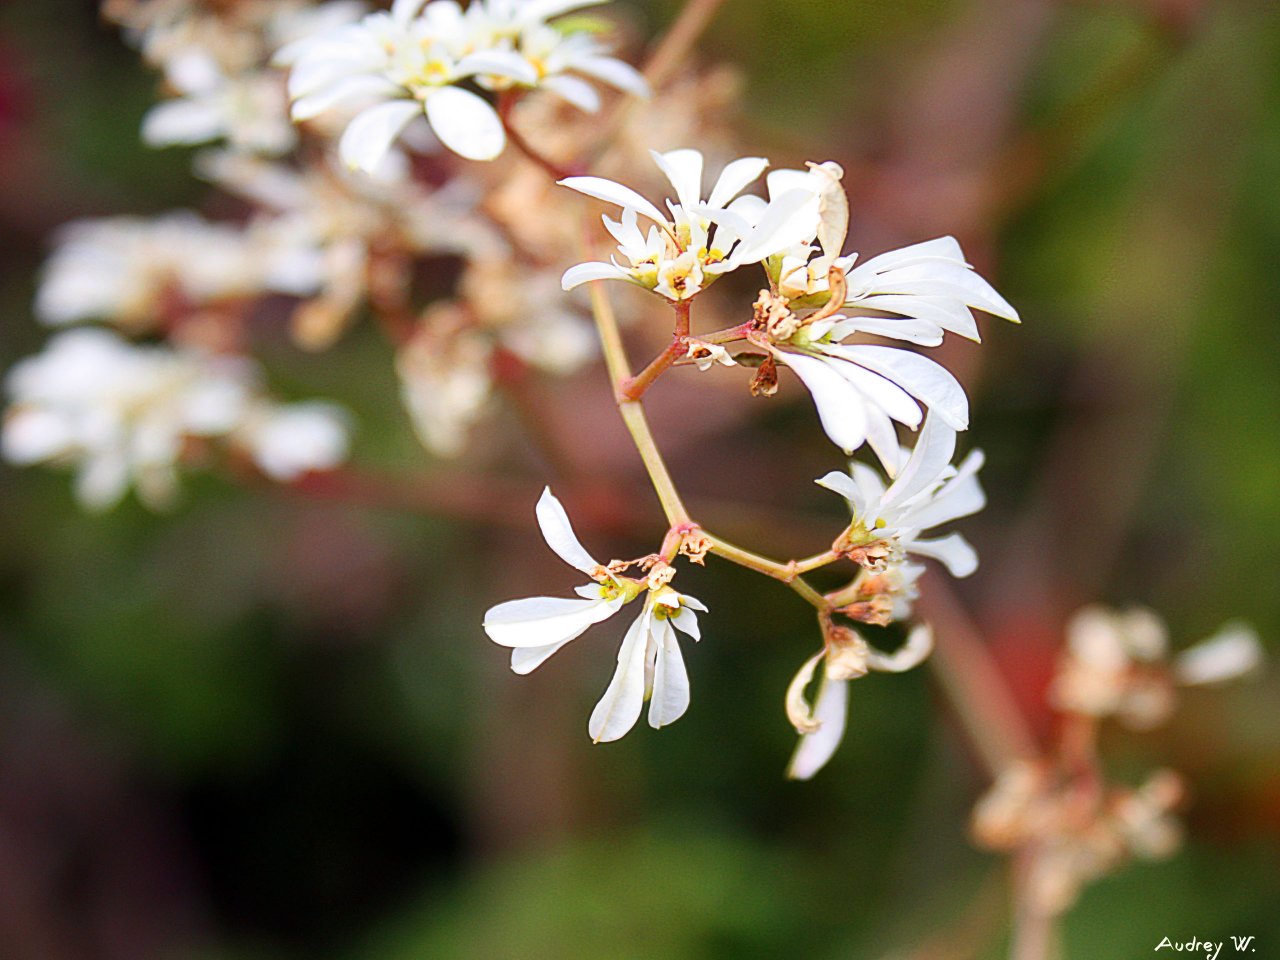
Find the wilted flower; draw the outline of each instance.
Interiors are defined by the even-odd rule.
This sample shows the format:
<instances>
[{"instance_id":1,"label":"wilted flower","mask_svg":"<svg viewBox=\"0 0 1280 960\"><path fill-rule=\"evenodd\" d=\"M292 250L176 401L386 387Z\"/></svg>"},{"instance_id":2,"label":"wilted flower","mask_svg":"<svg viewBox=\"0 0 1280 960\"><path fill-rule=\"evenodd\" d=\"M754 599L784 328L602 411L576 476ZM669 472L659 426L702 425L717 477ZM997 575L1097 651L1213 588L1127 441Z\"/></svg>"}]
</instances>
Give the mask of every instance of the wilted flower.
<instances>
[{"instance_id":1,"label":"wilted flower","mask_svg":"<svg viewBox=\"0 0 1280 960\"><path fill-rule=\"evenodd\" d=\"M963 577L975 572L978 563L975 551L960 534L953 533L937 539L924 539L924 535L937 526L982 510L986 499L976 475L984 460L981 451L974 450L955 468L950 463L956 440L955 430L932 415L926 420L914 449L898 456L902 465L887 488L878 472L865 464L853 463L850 474L831 472L816 482L847 499L853 514L853 521L837 542L837 549L870 568L899 562L909 555L932 557L943 563L954 576Z\"/></svg>"},{"instance_id":2,"label":"wilted flower","mask_svg":"<svg viewBox=\"0 0 1280 960\"><path fill-rule=\"evenodd\" d=\"M900 673L912 669L928 657L934 647L931 628L922 624L912 628L904 645L892 654L886 654L873 648L856 632L848 628L827 626L824 649L804 663L791 682L786 699L788 716L801 737L787 769L788 778L808 780L825 765L839 746L845 732L849 681L863 676L869 671ZM823 671L812 704L805 700L805 690L812 682L820 663Z\"/></svg>"},{"instance_id":3,"label":"wilted flower","mask_svg":"<svg viewBox=\"0 0 1280 960\"><path fill-rule=\"evenodd\" d=\"M766 159L753 157L738 159L725 166L706 200L702 199L703 155L695 149L680 149L651 155L676 191L677 201L666 200L669 216L629 187L599 177L571 177L559 182L574 190L622 208L621 221L602 218L628 264L593 262L576 265L566 272L561 282L566 290L595 279L625 279L674 301L690 299L721 275L746 264L756 263L815 235L819 221L817 196L810 190L796 188L775 194L771 186L769 201L741 193L769 165ZM640 216L653 222L646 232L639 228Z\"/></svg>"},{"instance_id":4,"label":"wilted flower","mask_svg":"<svg viewBox=\"0 0 1280 960\"><path fill-rule=\"evenodd\" d=\"M537 519L546 542L562 560L591 577L592 583L576 588L579 599L540 597L509 601L491 608L485 615L484 628L494 642L513 648L511 664L514 672L526 675L593 625L611 617L627 604L644 594L642 609L623 639L614 676L590 718L588 731L595 742L617 740L635 726L647 698L650 704L648 720L657 729L681 717L689 705L689 681L674 629L678 629L697 640L700 635L695 611L705 611L705 607L694 598L678 593L669 586L672 568L658 561L643 579L624 577L593 559L580 544L561 504L547 489L537 504Z\"/></svg>"},{"instance_id":5,"label":"wilted flower","mask_svg":"<svg viewBox=\"0 0 1280 960\"><path fill-rule=\"evenodd\" d=\"M441 143L467 159L492 160L506 145L501 117L485 99L457 84L469 80L488 90L546 88L584 109L595 109L599 99L578 74L642 95L648 90L636 70L606 55L607 51L594 37L582 32L561 32L546 21L576 8L591 5L592 0L536 0L520 3L509 0L475 0L464 10L452 0L395 0L390 11L370 14L357 22L284 47L276 59L291 66L289 85L294 120L306 120L337 107L360 107L340 140L339 151L347 165L371 173L410 121L424 114Z\"/></svg>"}]
</instances>

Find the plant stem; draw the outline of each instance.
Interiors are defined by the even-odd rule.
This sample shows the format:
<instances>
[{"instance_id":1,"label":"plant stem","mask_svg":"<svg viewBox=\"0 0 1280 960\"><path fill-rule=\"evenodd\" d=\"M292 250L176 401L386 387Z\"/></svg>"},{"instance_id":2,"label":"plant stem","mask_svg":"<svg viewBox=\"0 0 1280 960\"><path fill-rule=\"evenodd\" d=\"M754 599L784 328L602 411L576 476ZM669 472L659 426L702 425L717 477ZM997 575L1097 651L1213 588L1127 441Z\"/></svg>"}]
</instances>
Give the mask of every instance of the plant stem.
<instances>
[{"instance_id":1,"label":"plant stem","mask_svg":"<svg viewBox=\"0 0 1280 960\"><path fill-rule=\"evenodd\" d=\"M750 323L746 323L697 336L696 339L704 343L719 344L727 343L745 339L751 328Z\"/></svg>"},{"instance_id":2,"label":"plant stem","mask_svg":"<svg viewBox=\"0 0 1280 960\"><path fill-rule=\"evenodd\" d=\"M730 543L704 530L703 533L711 543L711 551L725 559L785 583L802 596L812 605L821 611L830 611L830 603L800 577L796 562L781 563Z\"/></svg>"},{"instance_id":3,"label":"plant stem","mask_svg":"<svg viewBox=\"0 0 1280 960\"><path fill-rule=\"evenodd\" d=\"M602 281L594 281L589 284L593 315L620 413L644 464L671 527L694 523L682 501L654 439L640 400L626 395L628 386L642 378L631 378L628 360L618 325ZM802 569L814 569L838 558L830 551L799 561L781 563L731 544L703 530L711 545L711 551L731 561L784 582L822 613L830 612L830 603L800 576ZM677 337L664 356L687 336L689 313L687 306L684 311L677 310ZM669 365L669 361L654 371L644 386ZM682 322L685 327L685 335L678 332ZM656 368L657 359L645 371Z\"/></svg>"},{"instance_id":4,"label":"plant stem","mask_svg":"<svg viewBox=\"0 0 1280 960\"><path fill-rule=\"evenodd\" d=\"M968 615L945 582L929 574L926 589L921 590L920 612L937 626L937 643L929 662L947 698L976 749L990 777L994 780L1012 763L1037 757L1039 753L1034 735L998 666Z\"/></svg>"},{"instance_id":5,"label":"plant stem","mask_svg":"<svg viewBox=\"0 0 1280 960\"><path fill-rule=\"evenodd\" d=\"M675 303L676 319L675 323L674 334L676 338L688 337L690 333L692 301L688 300L680 300Z\"/></svg>"},{"instance_id":6,"label":"plant stem","mask_svg":"<svg viewBox=\"0 0 1280 960\"><path fill-rule=\"evenodd\" d=\"M687 338L677 335L669 346L652 361L638 374L622 383L619 390L620 400L638 401L657 378L687 351Z\"/></svg>"},{"instance_id":7,"label":"plant stem","mask_svg":"<svg viewBox=\"0 0 1280 960\"><path fill-rule=\"evenodd\" d=\"M630 380L629 365L615 316L601 281L595 281L590 284L592 309L609 373L614 387L620 413L644 464L670 525L691 524L692 520L679 495L659 451L639 400L626 398L622 392L624 385Z\"/></svg>"},{"instance_id":8,"label":"plant stem","mask_svg":"<svg viewBox=\"0 0 1280 960\"><path fill-rule=\"evenodd\" d=\"M724 0L689 0L648 59L643 71L646 78L654 89L659 88L686 59L690 50Z\"/></svg>"},{"instance_id":9,"label":"plant stem","mask_svg":"<svg viewBox=\"0 0 1280 960\"><path fill-rule=\"evenodd\" d=\"M509 90L498 95L497 111L508 140L525 156L549 174L553 180L558 181L575 175L576 171L561 165L547 157L530 144L523 135L511 122L510 115L519 95Z\"/></svg>"}]
</instances>

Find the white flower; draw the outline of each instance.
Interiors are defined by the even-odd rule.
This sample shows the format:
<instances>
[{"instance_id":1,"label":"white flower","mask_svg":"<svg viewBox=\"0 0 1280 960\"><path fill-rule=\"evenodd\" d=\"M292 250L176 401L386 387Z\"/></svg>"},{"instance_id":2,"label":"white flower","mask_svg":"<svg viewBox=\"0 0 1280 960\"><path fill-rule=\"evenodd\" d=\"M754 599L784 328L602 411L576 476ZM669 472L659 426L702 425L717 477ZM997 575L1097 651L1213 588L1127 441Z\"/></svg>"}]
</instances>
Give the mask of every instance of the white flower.
<instances>
[{"instance_id":1,"label":"white flower","mask_svg":"<svg viewBox=\"0 0 1280 960\"><path fill-rule=\"evenodd\" d=\"M228 432L242 416L249 398L252 370L233 360L185 357L160 347L136 347L101 329L78 329L57 335L42 353L19 362L10 372L6 383L13 402L5 420L2 450L9 461L24 465L47 461L72 463L77 466L76 495L88 509L106 509L120 500L132 484L148 506L166 507L176 491L175 467L184 438L214 436Z\"/></svg>"},{"instance_id":2,"label":"white flower","mask_svg":"<svg viewBox=\"0 0 1280 960\"><path fill-rule=\"evenodd\" d=\"M802 327L782 348L770 347L774 360L791 368L810 392L827 436L849 455L866 441L890 470L896 460L898 448L894 420L914 429L922 422L921 401L928 406L931 416L944 421L955 430L968 429L968 400L962 387L950 372L933 360L911 351L875 344L846 344L839 342L858 331L856 320L833 316Z\"/></svg>"},{"instance_id":3,"label":"white flower","mask_svg":"<svg viewBox=\"0 0 1280 960\"><path fill-rule=\"evenodd\" d=\"M268 70L229 78L211 64L208 73L171 73L167 80L180 96L163 101L151 108L143 118L142 139L149 146L193 145L224 139L234 148L269 155L281 155L292 149L296 142L296 134L288 114L288 104L282 77Z\"/></svg>"},{"instance_id":4,"label":"white flower","mask_svg":"<svg viewBox=\"0 0 1280 960\"><path fill-rule=\"evenodd\" d=\"M700 635L695 611L707 609L695 599L678 593L665 582L669 577L655 576L653 571L642 581L620 576L594 560L579 542L559 501L546 489L537 506L537 518L546 543L564 561L589 576L593 582L577 588L578 599L539 597L503 602L487 611L484 621L485 631L494 642L512 648L512 670L526 675L591 626L612 617L625 605L644 593L641 612L629 628L620 647L614 676L591 716L587 727L594 742L614 741L629 731L638 719L646 699L650 702L648 721L655 729L677 720L689 705L689 682L674 630L678 629L697 640Z\"/></svg>"},{"instance_id":5,"label":"white flower","mask_svg":"<svg viewBox=\"0 0 1280 960\"><path fill-rule=\"evenodd\" d=\"M869 671L900 673L912 669L928 657L933 647L932 629L922 623L912 628L904 645L892 654L886 654L872 648L855 634L848 638L851 642L843 650L829 646L804 663L790 684L787 694L788 714L801 737L787 769L789 779L808 780L825 765L839 746L845 732L849 682ZM804 690L811 683L820 661L824 668L812 706L804 700Z\"/></svg>"},{"instance_id":6,"label":"white flower","mask_svg":"<svg viewBox=\"0 0 1280 960\"><path fill-rule=\"evenodd\" d=\"M1241 621L1232 621L1224 626L1213 636L1178 654L1173 663L1176 679L1185 686L1214 684L1245 676L1259 669L1264 661L1263 650L1256 631L1249 625Z\"/></svg>"},{"instance_id":7,"label":"white flower","mask_svg":"<svg viewBox=\"0 0 1280 960\"><path fill-rule=\"evenodd\" d=\"M485 337L465 330L444 337L425 325L396 356L396 368L400 381L402 402L409 413L416 435L427 449L442 457L457 457L464 449L468 430L483 414L490 400L493 380L490 371L492 345ZM431 315L436 316L446 307L438 307Z\"/></svg>"},{"instance_id":8,"label":"white flower","mask_svg":"<svg viewBox=\"0 0 1280 960\"><path fill-rule=\"evenodd\" d=\"M45 324L58 325L87 320L109 320L127 330L151 330L169 311L190 309L217 301L277 292L299 295L311 292L319 285L318 255L305 239L301 241L276 229L270 221L258 221L246 228L208 222L188 212L176 212L153 219L122 217L72 222L59 230L56 249L46 264L36 299L36 314Z\"/></svg>"},{"instance_id":9,"label":"white flower","mask_svg":"<svg viewBox=\"0 0 1280 960\"><path fill-rule=\"evenodd\" d=\"M961 535L955 533L936 539L925 539L923 535L938 525L978 512L985 504L985 497L976 475L984 460L981 451L974 450L955 468L950 463L955 447L956 431L931 415L921 430L916 446L909 454L901 453L902 465L888 488L875 469L860 463L851 464L851 474L832 472L815 482L843 496L852 508L853 522L842 538L842 545L849 550L864 550L874 557L880 552L890 564L909 554L930 557L942 562L954 576L965 577L976 571L978 561L975 551Z\"/></svg>"},{"instance_id":10,"label":"white flower","mask_svg":"<svg viewBox=\"0 0 1280 960\"><path fill-rule=\"evenodd\" d=\"M1088 606L1077 612L1067 626L1067 645L1050 689L1050 699L1058 709L1100 718L1116 716L1131 727L1150 728L1166 720L1175 707L1175 683L1188 686L1218 683L1240 677L1258 668L1262 662L1262 648L1254 629L1239 621L1226 624L1217 634L1181 652L1170 663L1167 629L1156 613L1140 607L1118 612L1099 606Z\"/></svg>"},{"instance_id":11,"label":"white flower","mask_svg":"<svg viewBox=\"0 0 1280 960\"><path fill-rule=\"evenodd\" d=\"M164 509L177 493L177 469L189 440L222 438L248 445L265 472L276 479L291 479L304 470L331 468L346 454L345 429L339 438L334 425L342 416L330 405L271 406L260 395L260 370L249 360L153 346L136 346L103 329L87 328L58 333L40 354L21 360L9 373L6 384L12 402L5 419L2 440L3 455L12 462L24 465L46 462L76 467L76 495L87 509L101 510L115 505L132 486L146 505Z\"/></svg>"},{"instance_id":12,"label":"white flower","mask_svg":"<svg viewBox=\"0 0 1280 960\"><path fill-rule=\"evenodd\" d=\"M855 267L856 255L841 256L850 216L838 164L809 164L809 171L776 171L770 175L770 196L785 191L808 196L819 221L807 238L771 257L766 265L771 281L769 308L785 322L764 324L765 344L776 361L791 367L811 392L826 434L849 455L866 441L891 470L897 450L894 420L915 430L922 418L921 402L959 431L968 426L968 401L958 381L942 366L916 353L879 345L846 343L850 338L869 335L898 339L925 346L940 344L947 330L978 341L978 330L971 309L979 309L1016 322L1018 313L966 263L955 238L945 237L882 254ZM840 282L833 292L833 270Z\"/></svg>"},{"instance_id":13,"label":"white flower","mask_svg":"<svg viewBox=\"0 0 1280 960\"><path fill-rule=\"evenodd\" d=\"M604 222L628 264L589 262L570 267L561 281L566 291L591 280L625 279L674 301L690 299L721 275L743 265L759 262L780 251L813 238L820 224L818 196L810 189L795 188L775 193L772 179L783 170L770 174L770 200L740 194L769 164L764 158L746 157L726 164L706 200L702 199L703 155L695 149L683 149L651 154L675 190L677 201L666 200L670 216L629 187L599 177L573 177L560 181L565 186L623 209L620 222L604 217ZM652 222L646 233L638 226L641 215Z\"/></svg>"},{"instance_id":14,"label":"white flower","mask_svg":"<svg viewBox=\"0 0 1280 960\"><path fill-rule=\"evenodd\" d=\"M577 8L591 4L592 0L537 0L518 4L509 0L475 0L464 10L452 0L395 0L389 12L370 14L357 23L301 40L280 50L277 60L292 66L289 84L294 120L306 120L338 107L362 106L341 138L340 153L349 167L372 172L409 122L424 113L436 136L449 149L468 159L491 160L501 153L506 143L502 122L493 107L481 97L457 85L468 79L489 90L544 87L585 109L595 109L598 101L592 88L574 74L584 75L641 95L648 91L637 71L605 55L607 50L587 33L563 33L545 21Z\"/></svg>"},{"instance_id":15,"label":"white flower","mask_svg":"<svg viewBox=\"0 0 1280 960\"><path fill-rule=\"evenodd\" d=\"M349 417L344 409L333 404L313 401L283 405L263 404L249 414L233 436L232 441L245 447L263 472L271 479L280 482L292 482L308 472L333 470L347 459L350 443Z\"/></svg>"}]
</instances>

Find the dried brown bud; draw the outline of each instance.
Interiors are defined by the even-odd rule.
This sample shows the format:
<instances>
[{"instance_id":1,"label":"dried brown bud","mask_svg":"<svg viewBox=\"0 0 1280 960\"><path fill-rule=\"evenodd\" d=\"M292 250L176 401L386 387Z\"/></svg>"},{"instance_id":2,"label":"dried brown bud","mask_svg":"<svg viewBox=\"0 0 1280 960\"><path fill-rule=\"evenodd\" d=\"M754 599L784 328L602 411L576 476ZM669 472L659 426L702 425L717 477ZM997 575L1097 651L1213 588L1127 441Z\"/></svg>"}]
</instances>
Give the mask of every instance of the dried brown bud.
<instances>
[{"instance_id":1,"label":"dried brown bud","mask_svg":"<svg viewBox=\"0 0 1280 960\"><path fill-rule=\"evenodd\" d=\"M694 530L685 534L681 542L679 553L687 558L692 562L700 565L704 564L706 555L710 550L712 545L710 540L701 530Z\"/></svg>"},{"instance_id":2,"label":"dried brown bud","mask_svg":"<svg viewBox=\"0 0 1280 960\"><path fill-rule=\"evenodd\" d=\"M767 333L772 340L779 341L788 341L801 326L801 322L790 309L787 299L768 290L762 290L753 307L753 327Z\"/></svg>"},{"instance_id":3,"label":"dried brown bud","mask_svg":"<svg viewBox=\"0 0 1280 960\"><path fill-rule=\"evenodd\" d=\"M750 384L750 389L753 396L760 396L771 397L776 394L778 387L778 376L776 363L771 356L767 356L760 365L759 369Z\"/></svg>"},{"instance_id":4,"label":"dried brown bud","mask_svg":"<svg viewBox=\"0 0 1280 960\"><path fill-rule=\"evenodd\" d=\"M868 600L855 602L838 608L838 612L844 614L853 620L871 625L885 626L892 622L893 606L893 600L886 596L876 596Z\"/></svg>"}]
</instances>

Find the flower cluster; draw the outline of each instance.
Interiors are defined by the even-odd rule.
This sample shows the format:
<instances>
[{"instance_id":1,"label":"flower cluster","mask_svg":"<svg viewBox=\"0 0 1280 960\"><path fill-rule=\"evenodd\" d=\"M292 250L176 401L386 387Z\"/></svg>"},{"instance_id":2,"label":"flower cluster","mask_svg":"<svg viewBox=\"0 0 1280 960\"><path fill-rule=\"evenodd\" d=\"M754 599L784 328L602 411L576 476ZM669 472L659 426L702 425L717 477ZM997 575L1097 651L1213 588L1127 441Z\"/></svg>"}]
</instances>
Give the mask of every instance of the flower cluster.
<instances>
[{"instance_id":1,"label":"flower cluster","mask_svg":"<svg viewBox=\"0 0 1280 960\"><path fill-rule=\"evenodd\" d=\"M592 5L596 0L475 0L464 9L452 0L395 0L389 12L371 13L358 22L300 40L278 51L277 62L290 65L289 91L295 120L307 120L336 109L357 108L340 141L340 155L349 166L368 172L376 171L390 148L413 119L424 116L442 145L471 160L492 160L503 151L506 141L502 117L487 100L459 84L470 81L488 91L546 89L584 110L596 111L600 100L584 76L641 96L648 94L644 79L630 66L607 55L608 50L588 32L578 29L563 31L547 21L581 7Z\"/></svg>"},{"instance_id":2,"label":"flower cluster","mask_svg":"<svg viewBox=\"0 0 1280 960\"><path fill-rule=\"evenodd\" d=\"M1070 908L1085 885L1114 871L1131 859L1158 860L1172 856L1180 846L1183 831L1174 813L1186 795L1182 779L1171 770L1157 770L1138 787L1118 786L1099 791L1073 781L1047 765L1028 761L1011 765L976 805L971 829L976 843L993 851L1010 852L1024 849L1034 851L1024 880L1027 904L1039 914L1055 916Z\"/></svg>"},{"instance_id":3,"label":"flower cluster","mask_svg":"<svg viewBox=\"0 0 1280 960\"><path fill-rule=\"evenodd\" d=\"M1050 701L1059 711L1101 719L1114 716L1130 728L1147 729L1166 721L1175 707L1175 687L1207 685L1234 679L1258 668L1262 661L1261 646L1253 629L1239 621L1227 624L1216 634L1170 658L1166 626L1154 612L1139 607L1117 612L1095 606L1079 610L1067 627L1067 644L1050 692Z\"/></svg>"},{"instance_id":4,"label":"flower cluster","mask_svg":"<svg viewBox=\"0 0 1280 960\"><path fill-rule=\"evenodd\" d=\"M977 843L992 850L1024 853L1028 904L1043 915L1056 916L1070 907L1086 884L1114 870L1130 859L1157 859L1170 856L1180 845L1181 827L1174 813L1186 794L1181 778L1170 770L1157 770L1138 788L1106 785L1098 754L1098 723L1112 716L1131 727L1146 729L1168 720L1174 709L1174 684L1193 685L1217 683L1244 676L1262 665L1262 651L1256 634L1242 623L1233 623L1169 660L1167 629L1158 616L1144 608L1116 611L1093 605L1080 610L1067 626L1067 644L1050 691L1050 703L1064 719L1061 741L1050 758L1014 761L975 806L972 828Z\"/></svg>"},{"instance_id":5,"label":"flower cluster","mask_svg":"<svg viewBox=\"0 0 1280 960\"><path fill-rule=\"evenodd\" d=\"M848 228L848 202L840 183L843 171L832 162L810 164L808 170L776 169L766 176L767 199L741 192L768 167L764 158L744 158L727 164L707 200L701 196L703 158L696 150L679 150L653 156L679 198L666 201L669 215L626 186L594 177L571 177L562 184L622 209L621 220L603 219L625 261L591 262L572 267L563 277L565 289L596 279L624 279L671 300L690 300L724 272L761 262L769 285L757 301L745 340L764 351L763 364L752 391L771 395L776 389L776 365L787 365L810 391L826 434L848 455L867 442L891 472L900 453L894 423L917 429L923 418L921 403L958 431L968 427L968 402L962 387L942 365L910 350L856 341L867 336L895 339L922 346L937 346L947 331L978 341L974 308L1016 322L1018 313L968 266L955 239L946 237L885 253L856 266L856 255L841 255ZM654 224L644 233L638 225L642 217Z\"/></svg>"},{"instance_id":6,"label":"flower cluster","mask_svg":"<svg viewBox=\"0 0 1280 960\"><path fill-rule=\"evenodd\" d=\"M48 462L76 468L76 496L87 509L101 510L113 506L134 486L141 500L155 509L170 506L177 491L178 463L199 460L198 443L218 441L251 459L264 474L277 481L293 481L308 471L332 469L345 459L348 446L347 414L332 404L313 402L278 405L261 393L259 369L249 360L153 346L136 346L103 329L76 329L56 335L41 354L24 359L10 371L5 385L13 403L3 424L2 447L5 458L17 464Z\"/></svg>"},{"instance_id":7,"label":"flower cluster","mask_svg":"<svg viewBox=\"0 0 1280 960\"><path fill-rule=\"evenodd\" d=\"M676 635L677 629L696 640L701 639L696 613L707 610L697 599L677 592L670 585L675 571L664 558L650 557L640 563L648 569L640 579L621 575L630 564L601 565L580 545L562 505L547 489L536 506L537 520L548 546L566 563L588 576L592 582L576 589L578 599L541 597L509 601L493 607L485 614L484 629L494 642L512 648L511 667L517 674L529 673L592 626L613 616L628 604L642 597L641 610L622 639L612 680L591 715L587 729L595 742L614 741L632 729L648 700L648 722L656 729L680 719L690 703L689 680Z\"/></svg>"}]
</instances>

